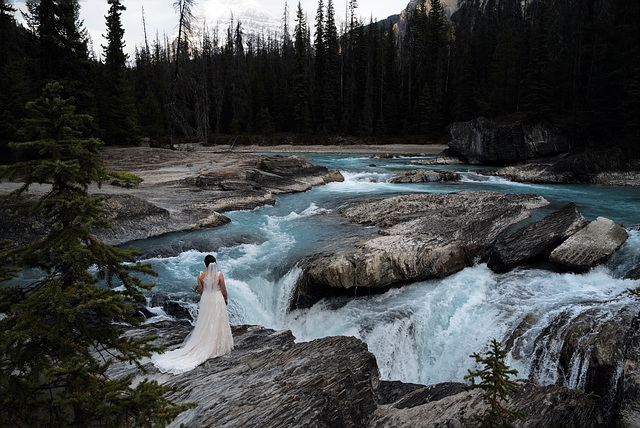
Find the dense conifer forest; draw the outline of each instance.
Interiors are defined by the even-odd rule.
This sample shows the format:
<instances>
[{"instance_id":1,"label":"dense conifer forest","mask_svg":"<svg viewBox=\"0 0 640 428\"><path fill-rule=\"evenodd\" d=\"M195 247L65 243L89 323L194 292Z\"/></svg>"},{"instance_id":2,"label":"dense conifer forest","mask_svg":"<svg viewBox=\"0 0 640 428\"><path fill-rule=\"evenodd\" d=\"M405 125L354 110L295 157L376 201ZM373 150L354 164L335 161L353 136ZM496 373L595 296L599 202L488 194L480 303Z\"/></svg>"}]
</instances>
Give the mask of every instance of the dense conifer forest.
<instances>
[{"instance_id":1,"label":"dense conifer forest","mask_svg":"<svg viewBox=\"0 0 640 428\"><path fill-rule=\"evenodd\" d=\"M640 88L640 2L616 0L461 0L458 8L451 16L439 0L420 0L412 13L405 14L397 26L390 21L362 22L358 17L356 0L349 0L346 23L337 28L335 0L319 0L315 17L307 16L298 4L291 15L292 29L284 19L281 35L247 33L240 22L229 22L227 29L207 28L195 33L194 0L176 0L176 40L141 40L132 59L123 54L123 29L119 15L125 7L120 0L109 0L110 8L104 23L108 45L92 47L78 17L81 4L76 1L27 1L26 28L16 22L12 3L2 0L0 14L0 147L25 138L19 131L28 101L38 98L47 82L60 81L67 96L72 96L79 112L94 117L92 133L109 144L137 144L142 136L161 141L179 138L210 143L240 135L295 135L301 140L336 136L380 139L401 137L423 142L446 141L448 124L481 116L513 120L548 120L573 132L577 145L588 149L616 145L630 149L639 136L638 127Z\"/></svg>"}]
</instances>

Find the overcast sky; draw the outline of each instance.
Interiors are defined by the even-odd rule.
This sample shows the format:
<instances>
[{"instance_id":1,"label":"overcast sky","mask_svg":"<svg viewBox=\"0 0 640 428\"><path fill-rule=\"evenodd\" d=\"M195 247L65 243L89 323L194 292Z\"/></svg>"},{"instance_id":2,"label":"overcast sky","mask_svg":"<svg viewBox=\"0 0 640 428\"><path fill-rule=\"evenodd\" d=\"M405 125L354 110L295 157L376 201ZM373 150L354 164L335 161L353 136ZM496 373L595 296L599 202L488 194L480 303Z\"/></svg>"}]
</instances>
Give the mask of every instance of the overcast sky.
<instances>
[{"instance_id":1,"label":"overcast sky","mask_svg":"<svg viewBox=\"0 0 640 428\"><path fill-rule=\"evenodd\" d=\"M144 7L147 35L150 45L155 39L157 33L161 40L166 36L170 37L177 29L177 15L173 7L174 0L123 0L122 4L127 8L121 16L124 29L126 45L125 50L132 58L135 46L144 46L144 33L142 21L142 8ZM265 15L277 18L283 18L285 0L196 0L196 20L201 24L206 20L207 25L213 27L217 21L221 29L226 29L233 9L235 17L247 9L263 11ZM106 0L80 0L81 10L81 18L91 37L94 50L98 55L102 55L101 45L107 44L101 35L106 34L105 16L109 6ZM399 13L407 6L409 0L358 0L357 14L364 22L368 22L370 17L381 20L391 15ZM308 17L309 24L313 24L318 5L318 0L299 0ZM298 0L288 0L289 16L289 25L292 31L295 24L295 14L298 4ZM336 11L336 20L341 19L345 12L347 0L334 0L334 7ZM12 2L18 10L26 10L24 0ZM324 0L325 7L328 0ZM21 21L21 16L16 17Z\"/></svg>"}]
</instances>

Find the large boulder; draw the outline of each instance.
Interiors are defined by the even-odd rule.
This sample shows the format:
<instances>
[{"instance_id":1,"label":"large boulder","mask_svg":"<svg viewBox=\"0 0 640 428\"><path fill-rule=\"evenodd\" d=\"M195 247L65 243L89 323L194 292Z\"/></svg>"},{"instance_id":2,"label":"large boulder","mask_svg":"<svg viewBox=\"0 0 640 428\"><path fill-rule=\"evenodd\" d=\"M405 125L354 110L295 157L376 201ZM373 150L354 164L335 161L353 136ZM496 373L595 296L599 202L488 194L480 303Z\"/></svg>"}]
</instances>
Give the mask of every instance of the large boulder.
<instances>
[{"instance_id":1,"label":"large boulder","mask_svg":"<svg viewBox=\"0 0 640 428\"><path fill-rule=\"evenodd\" d=\"M390 287L435 277L443 277L459 271L472 264L475 257L509 227L529 217L532 210L549 204L543 197L535 195L521 195L465 191L458 193L406 195L379 200L356 203L343 210L341 214L354 223L379 226L380 236L360 241L343 250L313 256L302 264L302 274L293 293L292 305L299 307L309 306L325 296L385 290Z\"/></svg>"},{"instance_id":2,"label":"large boulder","mask_svg":"<svg viewBox=\"0 0 640 428\"><path fill-rule=\"evenodd\" d=\"M344 177L336 170L330 170L326 167L313 165L301 156L291 156L273 155L271 156L261 156L246 160L241 164L242 168L230 170L217 170L207 171L186 178L183 183L205 190L214 190L248 192L268 190L272 194L300 192L308 190L312 187L336 181L343 181Z\"/></svg>"},{"instance_id":3,"label":"large boulder","mask_svg":"<svg viewBox=\"0 0 640 428\"><path fill-rule=\"evenodd\" d=\"M569 154L565 153L553 156L528 160L524 163L506 166L502 168L482 171L485 175L501 176L510 180L519 182L560 184L579 183L588 183L621 186L638 186L640 182L640 162L635 158L620 150L612 149L598 151Z\"/></svg>"},{"instance_id":4,"label":"large boulder","mask_svg":"<svg viewBox=\"0 0 640 428\"><path fill-rule=\"evenodd\" d=\"M367 427L370 417L376 409L375 393L379 380L379 373L375 358L367 349L366 343L352 337L330 337L297 344L289 330L276 331L257 326L233 326L235 349L229 354L209 360L189 372L178 375L161 374L152 364L146 364L149 378L180 390L169 397L180 402L197 402L198 406L178 416L171 426L232 427ZM159 337L158 341L172 348L180 344L190 329L191 325L165 322L151 325L144 333L136 330L129 334L136 336L154 334ZM110 375L117 378L133 373L139 379L146 375L129 365L117 364L111 368Z\"/></svg>"},{"instance_id":5,"label":"large boulder","mask_svg":"<svg viewBox=\"0 0 640 428\"><path fill-rule=\"evenodd\" d=\"M599 217L584 228L572 236L551 252L549 259L553 262L558 263L576 272L584 272L608 259L628 238L628 234L625 229L611 220L603 217Z\"/></svg>"},{"instance_id":6,"label":"large boulder","mask_svg":"<svg viewBox=\"0 0 640 428\"><path fill-rule=\"evenodd\" d=\"M520 265L537 261L546 260L551 252L555 248L566 239L588 224L573 202L539 221L518 229L514 232L500 238L492 249L487 264L489 268L498 273L504 273Z\"/></svg>"},{"instance_id":7,"label":"large boulder","mask_svg":"<svg viewBox=\"0 0 640 428\"><path fill-rule=\"evenodd\" d=\"M410 171L401 176L394 177L389 181L392 183L410 183L433 182L458 181L462 178L459 173L451 171L420 169L418 170Z\"/></svg>"},{"instance_id":8,"label":"large boulder","mask_svg":"<svg viewBox=\"0 0 640 428\"><path fill-rule=\"evenodd\" d=\"M452 124L450 130L452 139L449 143L449 149L463 157L469 164L507 164L534 158L547 156L571 151L571 141L560 130L542 122L528 124L521 121L511 122L504 122L480 117L468 122L457 122Z\"/></svg>"},{"instance_id":9,"label":"large boulder","mask_svg":"<svg viewBox=\"0 0 640 428\"><path fill-rule=\"evenodd\" d=\"M139 240L174 232L205 227L217 227L231 222L227 217L217 212L209 212L201 216L195 215L191 216L184 212L182 216L172 216L168 210L157 206L150 202L140 197L124 193L126 194L97 194L104 198L104 207L112 213L112 227L108 229L99 229L92 231L96 237L107 244L117 245L127 241Z\"/></svg>"}]
</instances>

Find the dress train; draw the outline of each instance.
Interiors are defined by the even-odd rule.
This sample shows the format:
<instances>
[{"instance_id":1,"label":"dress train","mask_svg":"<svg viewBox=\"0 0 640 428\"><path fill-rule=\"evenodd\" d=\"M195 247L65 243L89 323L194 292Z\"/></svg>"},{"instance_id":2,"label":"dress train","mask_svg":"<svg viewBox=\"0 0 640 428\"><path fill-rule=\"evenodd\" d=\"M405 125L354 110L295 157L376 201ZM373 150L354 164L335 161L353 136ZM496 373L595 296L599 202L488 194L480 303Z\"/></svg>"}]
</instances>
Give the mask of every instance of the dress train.
<instances>
[{"instance_id":1,"label":"dress train","mask_svg":"<svg viewBox=\"0 0 640 428\"><path fill-rule=\"evenodd\" d=\"M193 369L208 359L228 353L234 348L234 344L229 322L226 304L218 283L219 273L210 267L216 263L211 263L207 270L207 275L204 279L203 293L201 297L198 317L194 329L187 337L180 348L161 354L155 355L152 359L155 366L162 372L177 374L184 373Z\"/></svg>"}]
</instances>

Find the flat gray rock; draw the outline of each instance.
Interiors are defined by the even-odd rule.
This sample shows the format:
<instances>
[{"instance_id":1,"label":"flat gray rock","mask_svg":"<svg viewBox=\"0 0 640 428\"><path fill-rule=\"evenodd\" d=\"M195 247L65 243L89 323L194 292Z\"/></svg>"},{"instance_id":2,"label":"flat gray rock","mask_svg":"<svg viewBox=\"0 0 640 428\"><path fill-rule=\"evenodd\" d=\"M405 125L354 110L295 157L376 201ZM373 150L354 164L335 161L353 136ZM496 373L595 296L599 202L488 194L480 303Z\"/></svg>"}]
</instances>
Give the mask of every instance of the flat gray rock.
<instances>
[{"instance_id":1,"label":"flat gray rock","mask_svg":"<svg viewBox=\"0 0 640 428\"><path fill-rule=\"evenodd\" d=\"M550 255L549 259L553 262L558 263L568 268L578 272L586 271L608 259L628 238L628 234L625 229L611 220L603 217L599 217L584 228L572 236L554 250Z\"/></svg>"},{"instance_id":2,"label":"flat gray rock","mask_svg":"<svg viewBox=\"0 0 640 428\"><path fill-rule=\"evenodd\" d=\"M459 181L461 177L459 173L448 171L421 169L420 170L408 171L405 175L392 178L390 183L411 183L432 182L455 181Z\"/></svg>"}]
</instances>

